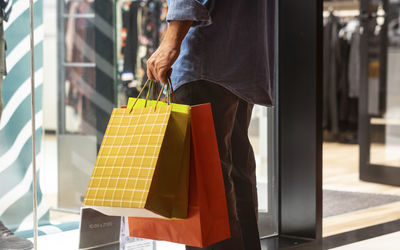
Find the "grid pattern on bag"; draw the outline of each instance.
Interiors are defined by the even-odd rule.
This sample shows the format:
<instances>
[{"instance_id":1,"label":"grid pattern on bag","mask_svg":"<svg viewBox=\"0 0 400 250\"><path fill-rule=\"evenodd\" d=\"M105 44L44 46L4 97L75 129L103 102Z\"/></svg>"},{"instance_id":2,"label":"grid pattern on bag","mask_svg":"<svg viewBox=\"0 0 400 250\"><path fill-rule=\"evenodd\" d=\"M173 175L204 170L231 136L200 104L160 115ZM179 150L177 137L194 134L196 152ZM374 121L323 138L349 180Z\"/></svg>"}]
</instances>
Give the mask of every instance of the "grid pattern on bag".
<instances>
[{"instance_id":1,"label":"grid pattern on bag","mask_svg":"<svg viewBox=\"0 0 400 250\"><path fill-rule=\"evenodd\" d=\"M127 109L114 109L107 127L86 194L84 204L87 205L113 207L144 208L147 198L158 157L165 133L168 122L171 112L171 106L153 108L134 108L131 114Z\"/></svg>"}]
</instances>

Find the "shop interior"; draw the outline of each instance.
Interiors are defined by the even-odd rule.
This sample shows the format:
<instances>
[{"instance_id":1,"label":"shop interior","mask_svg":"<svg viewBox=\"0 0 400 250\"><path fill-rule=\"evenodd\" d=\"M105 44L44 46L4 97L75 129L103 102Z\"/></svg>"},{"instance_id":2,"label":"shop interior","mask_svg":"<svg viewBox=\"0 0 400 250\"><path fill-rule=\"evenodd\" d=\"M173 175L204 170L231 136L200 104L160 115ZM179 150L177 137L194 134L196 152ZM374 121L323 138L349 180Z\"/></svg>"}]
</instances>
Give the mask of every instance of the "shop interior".
<instances>
[{"instance_id":1,"label":"shop interior","mask_svg":"<svg viewBox=\"0 0 400 250\"><path fill-rule=\"evenodd\" d=\"M399 219L400 209L400 182L391 180L390 176L400 179L398 173L400 161L399 127L400 79L400 1L384 1L345 0L341 1L324 1L324 40L323 125L323 191L324 196L323 235L327 237Z\"/></svg>"}]
</instances>

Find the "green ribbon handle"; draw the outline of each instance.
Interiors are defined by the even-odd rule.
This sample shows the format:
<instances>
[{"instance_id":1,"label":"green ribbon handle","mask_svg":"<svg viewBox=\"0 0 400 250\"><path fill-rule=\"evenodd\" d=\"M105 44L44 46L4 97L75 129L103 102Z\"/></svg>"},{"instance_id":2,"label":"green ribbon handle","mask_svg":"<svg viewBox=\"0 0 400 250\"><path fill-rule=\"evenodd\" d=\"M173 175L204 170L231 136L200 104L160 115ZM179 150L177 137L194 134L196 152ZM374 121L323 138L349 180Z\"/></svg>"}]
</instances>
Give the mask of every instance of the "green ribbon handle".
<instances>
[{"instance_id":1,"label":"green ribbon handle","mask_svg":"<svg viewBox=\"0 0 400 250\"><path fill-rule=\"evenodd\" d=\"M155 111L158 103L160 100L166 85L167 88L165 97L164 102L169 105L173 102L171 100L173 96L173 92L171 82L169 78L167 84L163 85L160 92L158 94L158 88L157 84L153 81L149 79L148 79L143 86L138 95L134 103L128 112L131 113L133 109L146 87L148 86L148 89L145 100L145 107L147 107L147 101L148 101L150 97L150 93L152 93L152 99L153 101L157 95L157 101L155 107Z\"/></svg>"}]
</instances>

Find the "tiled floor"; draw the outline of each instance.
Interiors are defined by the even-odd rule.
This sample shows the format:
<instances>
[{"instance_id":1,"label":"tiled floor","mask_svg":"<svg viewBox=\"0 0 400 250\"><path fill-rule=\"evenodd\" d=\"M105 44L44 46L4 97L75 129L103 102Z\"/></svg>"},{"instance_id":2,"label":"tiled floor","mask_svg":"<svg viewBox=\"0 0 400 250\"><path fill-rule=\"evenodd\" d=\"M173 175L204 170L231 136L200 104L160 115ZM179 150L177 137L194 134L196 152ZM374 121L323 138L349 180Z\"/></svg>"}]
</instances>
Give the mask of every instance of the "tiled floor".
<instances>
[{"instance_id":1,"label":"tiled floor","mask_svg":"<svg viewBox=\"0 0 400 250\"><path fill-rule=\"evenodd\" d=\"M400 232L396 232L396 233L389 234L382 236L358 242L340 247L331 249L334 250L399 250L400 248Z\"/></svg>"},{"instance_id":2,"label":"tiled floor","mask_svg":"<svg viewBox=\"0 0 400 250\"><path fill-rule=\"evenodd\" d=\"M38 249L43 250L55 250L53 249L62 250L77 250L79 243L79 230L74 230L65 232L38 237ZM179 245L167 242L160 241L156 242L156 246L155 250L183 250L186 248L182 245ZM134 247L129 249L135 249Z\"/></svg>"},{"instance_id":3,"label":"tiled floor","mask_svg":"<svg viewBox=\"0 0 400 250\"><path fill-rule=\"evenodd\" d=\"M378 184L359 180L359 149L358 145L331 143L323 143L323 185L324 189L340 191L394 195L400 195L400 187ZM361 210L326 218L323 221L323 233L324 237L362 228L395 220L400 219L400 202L395 203L390 203L380 206Z\"/></svg>"},{"instance_id":4,"label":"tiled floor","mask_svg":"<svg viewBox=\"0 0 400 250\"><path fill-rule=\"evenodd\" d=\"M323 147L323 184L325 189L344 191L360 192L384 194L391 195L400 195L400 187L378 184L359 180L359 146L357 145L324 142Z\"/></svg>"},{"instance_id":5,"label":"tiled floor","mask_svg":"<svg viewBox=\"0 0 400 250\"><path fill-rule=\"evenodd\" d=\"M370 239L347 245L340 247L330 249L332 250L400 250L400 232L394 233ZM78 249L79 235L78 229L71 231L39 237L38 244L38 249L43 250L51 250L55 249L62 250L71 250ZM154 250L182 250L185 248L181 245L178 245L166 242L157 242L156 249Z\"/></svg>"}]
</instances>

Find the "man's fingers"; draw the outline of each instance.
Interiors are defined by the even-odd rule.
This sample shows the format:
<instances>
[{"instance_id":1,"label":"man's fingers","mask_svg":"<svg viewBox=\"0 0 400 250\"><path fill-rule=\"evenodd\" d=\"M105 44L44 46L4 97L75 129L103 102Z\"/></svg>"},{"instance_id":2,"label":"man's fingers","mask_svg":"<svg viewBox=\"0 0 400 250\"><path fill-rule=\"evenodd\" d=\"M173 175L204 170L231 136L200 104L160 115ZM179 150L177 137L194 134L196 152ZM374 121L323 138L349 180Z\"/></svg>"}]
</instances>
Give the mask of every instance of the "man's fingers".
<instances>
[{"instance_id":1,"label":"man's fingers","mask_svg":"<svg viewBox=\"0 0 400 250\"><path fill-rule=\"evenodd\" d=\"M162 80L160 80L165 86L168 82L168 81L166 77L162 78L159 78Z\"/></svg>"},{"instance_id":2,"label":"man's fingers","mask_svg":"<svg viewBox=\"0 0 400 250\"><path fill-rule=\"evenodd\" d=\"M167 78L167 72L168 72L165 67L163 68L158 70L158 78L163 84L167 84L168 83Z\"/></svg>"},{"instance_id":3,"label":"man's fingers","mask_svg":"<svg viewBox=\"0 0 400 250\"><path fill-rule=\"evenodd\" d=\"M147 68L147 76L150 80L155 81L156 81L156 80L150 68L148 66Z\"/></svg>"},{"instance_id":4,"label":"man's fingers","mask_svg":"<svg viewBox=\"0 0 400 250\"><path fill-rule=\"evenodd\" d=\"M170 76L171 72L172 71L171 66L174 61L174 57L172 57L169 54L162 51L162 49L160 53L160 47L147 61L147 75L150 80L156 81L160 81L164 84L168 84L168 77Z\"/></svg>"},{"instance_id":5,"label":"man's fingers","mask_svg":"<svg viewBox=\"0 0 400 250\"><path fill-rule=\"evenodd\" d=\"M157 80L155 76L156 76L155 72L154 71L155 67L154 66L154 60L151 58L149 58L147 62L147 75L149 79L155 81Z\"/></svg>"}]
</instances>

